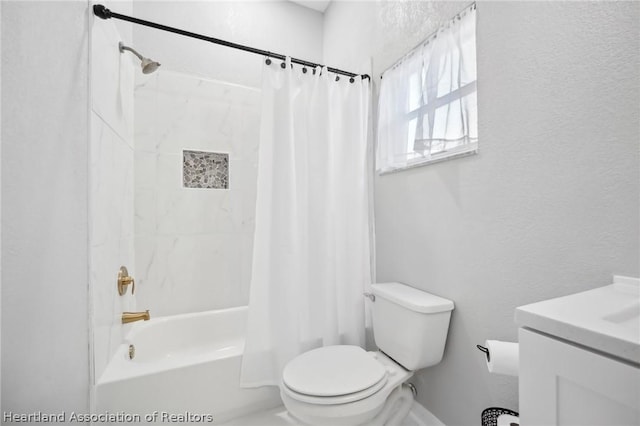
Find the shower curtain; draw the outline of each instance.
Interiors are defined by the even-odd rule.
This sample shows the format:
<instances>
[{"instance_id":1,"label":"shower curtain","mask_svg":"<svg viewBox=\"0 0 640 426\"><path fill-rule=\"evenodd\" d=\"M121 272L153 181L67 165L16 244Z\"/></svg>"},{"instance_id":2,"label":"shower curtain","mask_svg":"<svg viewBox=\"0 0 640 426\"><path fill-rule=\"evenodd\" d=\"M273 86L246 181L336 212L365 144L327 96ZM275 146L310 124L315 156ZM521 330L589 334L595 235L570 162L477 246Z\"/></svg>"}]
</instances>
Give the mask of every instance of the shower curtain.
<instances>
[{"instance_id":1,"label":"shower curtain","mask_svg":"<svg viewBox=\"0 0 640 426\"><path fill-rule=\"evenodd\" d=\"M365 318L363 293L371 283L369 235L367 137L370 95L369 82L356 77L353 83L342 75L339 80L325 69L320 73L305 72L296 65L293 69L288 58L284 69L278 64L264 65L263 74L261 132L258 173L258 187L252 273L246 341L241 373L241 385L245 387L279 385L282 371L287 362L299 354L317 347L338 344L364 345Z\"/></svg>"}]
</instances>

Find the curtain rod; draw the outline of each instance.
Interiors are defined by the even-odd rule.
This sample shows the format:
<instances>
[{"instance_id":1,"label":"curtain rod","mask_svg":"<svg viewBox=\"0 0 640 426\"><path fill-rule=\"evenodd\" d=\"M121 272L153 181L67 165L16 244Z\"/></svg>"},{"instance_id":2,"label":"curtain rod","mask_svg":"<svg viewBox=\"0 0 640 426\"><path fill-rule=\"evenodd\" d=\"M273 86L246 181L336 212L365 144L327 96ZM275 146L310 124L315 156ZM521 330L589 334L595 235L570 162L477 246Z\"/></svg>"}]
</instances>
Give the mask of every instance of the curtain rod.
<instances>
[{"instance_id":1,"label":"curtain rod","mask_svg":"<svg viewBox=\"0 0 640 426\"><path fill-rule=\"evenodd\" d=\"M265 56L268 58L273 58L283 60L287 60L285 55L275 53L214 38L168 26L120 14L113 12L100 4L95 4L93 8L94 15L104 20L112 18L126 21L189 37L194 38L229 47ZM291 62L297 64L314 68L319 66L323 68L323 65L295 58L291 58ZM355 77L360 75L335 68L327 67L328 72L344 75L350 77ZM359 76L363 79L370 79L370 75L364 74Z\"/></svg>"}]
</instances>

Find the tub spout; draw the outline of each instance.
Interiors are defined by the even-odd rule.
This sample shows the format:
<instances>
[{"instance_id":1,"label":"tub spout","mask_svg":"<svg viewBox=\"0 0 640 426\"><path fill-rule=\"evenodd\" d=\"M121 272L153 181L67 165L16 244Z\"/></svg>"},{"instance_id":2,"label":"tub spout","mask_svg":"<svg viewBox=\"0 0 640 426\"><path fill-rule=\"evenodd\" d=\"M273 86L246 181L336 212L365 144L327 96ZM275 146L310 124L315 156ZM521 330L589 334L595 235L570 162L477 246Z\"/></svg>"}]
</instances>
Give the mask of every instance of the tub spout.
<instances>
[{"instance_id":1,"label":"tub spout","mask_svg":"<svg viewBox=\"0 0 640 426\"><path fill-rule=\"evenodd\" d=\"M122 323L124 324L142 320L146 321L150 319L150 315L149 310L147 310L143 312L123 312L122 317Z\"/></svg>"}]
</instances>

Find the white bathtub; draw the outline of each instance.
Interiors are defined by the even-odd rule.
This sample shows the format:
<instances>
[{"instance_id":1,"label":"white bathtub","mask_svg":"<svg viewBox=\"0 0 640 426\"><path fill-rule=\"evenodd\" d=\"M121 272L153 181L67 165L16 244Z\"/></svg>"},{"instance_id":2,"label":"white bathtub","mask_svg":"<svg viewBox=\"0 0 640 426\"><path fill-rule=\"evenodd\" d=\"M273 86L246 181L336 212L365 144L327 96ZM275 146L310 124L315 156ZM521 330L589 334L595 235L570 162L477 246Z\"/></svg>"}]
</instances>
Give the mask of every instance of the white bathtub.
<instances>
[{"instance_id":1,"label":"white bathtub","mask_svg":"<svg viewBox=\"0 0 640 426\"><path fill-rule=\"evenodd\" d=\"M215 424L256 411L281 405L278 389L274 387L251 389L239 388L239 378L247 312L247 306L221 310L154 318L149 321L136 322L125 340L120 346L96 385L95 401L96 413L123 413L137 415L143 423L157 412L156 423L169 423L168 416L176 415L172 424L179 424L190 415L211 415ZM135 357L129 359L129 345L135 345ZM207 418L202 418L202 423L207 423Z\"/></svg>"}]
</instances>

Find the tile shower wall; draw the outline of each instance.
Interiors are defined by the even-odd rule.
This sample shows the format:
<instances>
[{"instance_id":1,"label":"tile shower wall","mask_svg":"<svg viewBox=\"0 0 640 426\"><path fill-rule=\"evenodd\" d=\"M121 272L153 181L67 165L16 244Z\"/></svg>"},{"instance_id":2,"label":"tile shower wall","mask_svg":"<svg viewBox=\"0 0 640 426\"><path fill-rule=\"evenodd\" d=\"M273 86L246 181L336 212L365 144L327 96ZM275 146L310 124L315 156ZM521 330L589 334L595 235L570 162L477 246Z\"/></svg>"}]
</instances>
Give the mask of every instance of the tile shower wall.
<instances>
[{"instance_id":1,"label":"tile shower wall","mask_svg":"<svg viewBox=\"0 0 640 426\"><path fill-rule=\"evenodd\" d=\"M91 132L89 150L89 273L92 305L92 323L94 384L97 382L130 325L123 326L120 321L121 312L135 309L135 301L130 292L124 296L118 296L116 285L117 273L121 265L126 266L132 276L136 277L133 246L133 99L134 77L140 66L132 55L119 53L118 41L130 42L132 27L125 25L119 26L112 22L91 18ZM127 2L118 2L118 10L127 13ZM129 12L133 6L129 2Z\"/></svg>"},{"instance_id":2,"label":"tile shower wall","mask_svg":"<svg viewBox=\"0 0 640 426\"><path fill-rule=\"evenodd\" d=\"M152 315L158 316L200 311L247 304L250 275L256 189L259 125L260 93L257 89L194 77L161 69L151 76L140 75L135 90L135 240L138 308L151 310ZM205 176L220 166L216 187L206 189ZM198 177L191 175L193 166L200 170ZM185 173L189 173L191 184L185 185ZM225 183L224 166L229 175Z\"/></svg>"}]
</instances>

